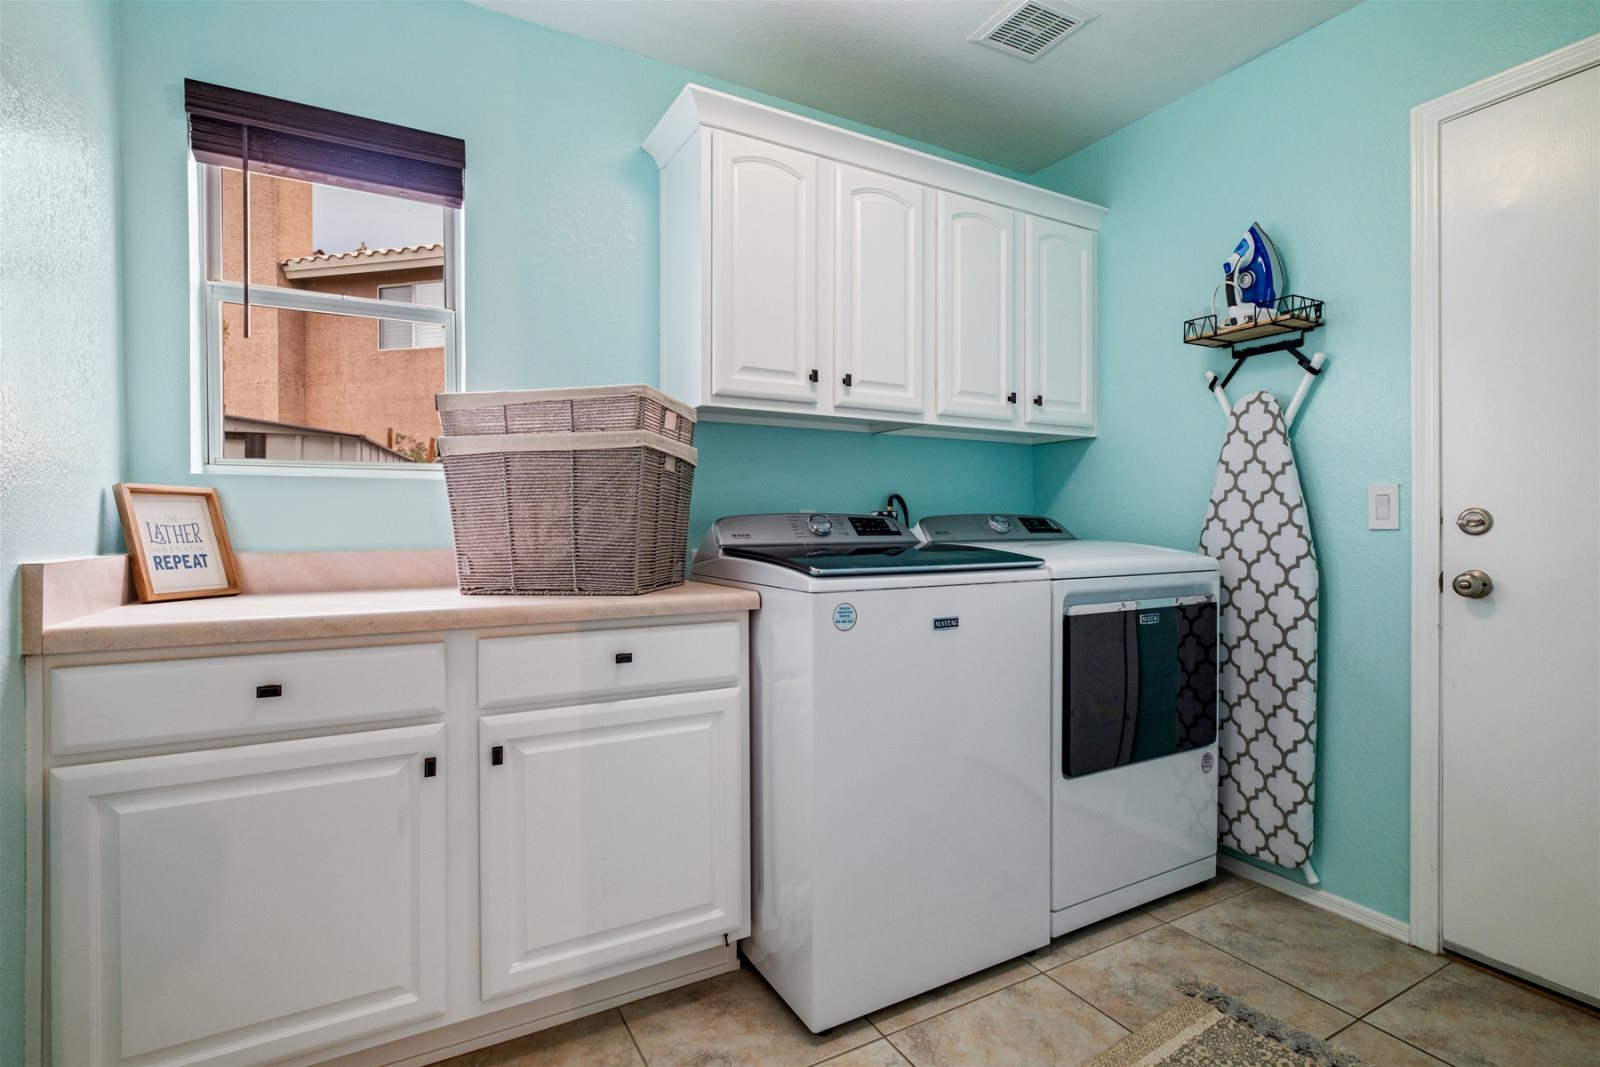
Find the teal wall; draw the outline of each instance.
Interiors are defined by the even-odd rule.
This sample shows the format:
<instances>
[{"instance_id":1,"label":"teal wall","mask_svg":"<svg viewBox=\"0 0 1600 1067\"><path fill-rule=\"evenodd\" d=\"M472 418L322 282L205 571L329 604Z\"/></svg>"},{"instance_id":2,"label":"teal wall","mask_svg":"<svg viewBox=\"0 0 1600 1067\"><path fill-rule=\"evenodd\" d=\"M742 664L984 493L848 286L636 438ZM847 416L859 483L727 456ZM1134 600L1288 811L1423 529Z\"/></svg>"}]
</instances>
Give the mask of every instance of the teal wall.
<instances>
[{"instance_id":1,"label":"teal wall","mask_svg":"<svg viewBox=\"0 0 1600 1067\"><path fill-rule=\"evenodd\" d=\"M1196 545L1223 431L1222 413L1202 385L1204 369L1224 370L1228 358L1180 344L1181 322L1207 306L1223 260L1251 220L1262 223L1288 261L1293 291L1327 300L1327 327L1311 336L1309 350L1326 350L1330 363L1298 418L1295 443L1318 547L1322 582L1317 832L1313 862L1327 890L1396 918L1408 913L1409 785L1409 510L1399 532L1366 530L1366 485L1398 481L1409 495L1410 108L1600 30L1600 3L1484 4L1368 1L1036 175L1041 183L1111 207L1101 233L1099 276L1100 438L1090 442L1040 447L1035 456L1036 505L1089 536L1115 536L1185 548ZM1255 389L1273 389L1286 405L1300 377L1291 357L1279 354L1242 369L1229 390L1233 400Z\"/></svg>"},{"instance_id":2,"label":"teal wall","mask_svg":"<svg viewBox=\"0 0 1600 1067\"><path fill-rule=\"evenodd\" d=\"M671 66L460 3L317 3L129 3L120 9L122 44L139 62L128 64L121 78L126 256L129 477L154 482L202 481L220 486L235 544L243 549L304 549L449 544L450 536L442 482L191 475L189 425L178 399L190 389L183 78L193 77L463 137L468 145L465 320L469 388L494 389L658 380L658 171L640 144L685 82L693 80L775 102ZM852 510L878 506L888 491L901 491L915 507L1028 507L1032 498L1032 459L1026 446L876 440L865 435L737 426L707 426L703 436L693 524L697 532L721 511L795 504Z\"/></svg>"},{"instance_id":3,"label":"teal wall","mask_svg":"<svg viewBox=\"0 0 1600 1067\"><path fill-rule=\"evenodd\" d=\"M67 555L91 555L114 548L115 510L108 496L121 471L122 437L119 315L114 15L105 3L6 4L0 10L0 443L0 642L0 971L0 1065L23 1061L24 694L19 651L18 563Z\"/></svg>"}]
</instances>

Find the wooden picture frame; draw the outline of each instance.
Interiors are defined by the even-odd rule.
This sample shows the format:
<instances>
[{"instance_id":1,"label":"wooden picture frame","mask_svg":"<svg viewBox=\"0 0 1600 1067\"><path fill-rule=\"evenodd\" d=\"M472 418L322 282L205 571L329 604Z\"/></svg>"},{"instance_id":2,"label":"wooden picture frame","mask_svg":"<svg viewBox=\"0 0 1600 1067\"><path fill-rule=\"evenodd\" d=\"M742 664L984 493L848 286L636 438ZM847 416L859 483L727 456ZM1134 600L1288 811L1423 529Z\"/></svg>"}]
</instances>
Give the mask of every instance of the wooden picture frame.
<instances>
[{"instance_id":1,"label":"wooden picture frame","mask_svg":"<svg viewBox=\"0 0 1600 1067\"><path fill-rule=\"evenodd\" d=\"M236 595L241 592L236 563L216 488L154 485L119 483L113 487L136 591L141 603Z\"/></svg>"}]
</instances>

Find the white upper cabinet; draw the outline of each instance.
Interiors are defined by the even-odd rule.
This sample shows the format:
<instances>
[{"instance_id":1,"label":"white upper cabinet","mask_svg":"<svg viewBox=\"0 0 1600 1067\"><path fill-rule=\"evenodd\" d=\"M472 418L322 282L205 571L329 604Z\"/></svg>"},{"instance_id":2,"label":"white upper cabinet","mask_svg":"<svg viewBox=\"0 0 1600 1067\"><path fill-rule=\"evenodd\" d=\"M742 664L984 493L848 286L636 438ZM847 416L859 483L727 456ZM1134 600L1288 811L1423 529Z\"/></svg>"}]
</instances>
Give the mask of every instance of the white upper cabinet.
<instances>
[{"instance_id":1,"label":"white upper cabinet","mask_svg":"<svg viewBox=\"0 0 1600 1067\"><path fill-rule=\"evenodd\" d=\"M818 390L817 251L818 161L814 156L738 135L719 132L713 135L712 242L712 394L717 397L814 403Z\"/></svg>"},{"instance_id":2,"label":"white upper cabinet","mask_svg":"<svg viewBox=\"0 0 1600 1067\"><path fill-rule=\"evenodd\" d=\"M1044 189L690 84L682 91L644 143L661 169L661 387L699 410L702 419L1030 442L1070 439L1094 434L1094 241L1106 209Z\"/></svg>"},{"instance_id":3,"label":"white upper cabinet","mask_svg":"<svg viewBox=\"0 0 1600 1067\"><path fill-rule=\"evenodd\" d=\"M1016 213L991 204L945 192L938 193L938 252L936 256L938 317L937 357L938 415L988 421L1010 427L1018 422L1016 359L1017 308L1016 293Z\"/></svg>"},{"instance_id":4,"label":"white upper cabinet","mask_svg":"<svg viewBox=\"0 0 1600 1067\"><path fill-rule=\"evenodd\" d=\"M834 304L833 396L835 408L904 413L920 417L924 412L928 327L927 271L924 251L928 224L925 186L846 165L835 167L833 254Z\"/></svg>"},{"instance_id":5,"label":"white upper cabinet","mask_svg":"<svg viewBox=\"0 0 1600 1067\"><path fill-rule=\"evenodd\" d=\"M1083 228L1032 216L1025 218L1023 230L1024 271L1023 319L1024 417L1029 425L1070 428L1092 432L1095 428L1095 232Z\"/></svg>"}]
</instances>

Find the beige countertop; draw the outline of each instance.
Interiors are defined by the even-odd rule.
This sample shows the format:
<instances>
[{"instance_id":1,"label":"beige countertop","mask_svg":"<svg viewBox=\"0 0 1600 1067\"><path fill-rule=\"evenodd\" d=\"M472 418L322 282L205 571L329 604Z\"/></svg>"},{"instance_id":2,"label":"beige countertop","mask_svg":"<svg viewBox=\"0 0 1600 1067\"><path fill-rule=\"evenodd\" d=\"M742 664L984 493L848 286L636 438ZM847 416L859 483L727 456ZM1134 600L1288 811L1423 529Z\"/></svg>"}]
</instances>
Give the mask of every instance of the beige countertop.
<instances>
[{"instance_id":1,"label":"beige countertop","mask_svg":"<svg viewBox=\"0 0 1600 1067\"><path fill-rule=\"evenodd\" d=\"M745 611L759 608L759 595L752 591L693 582L641 596L464 596L450 583L454 556L447 551L240 554L242 595L145 604L132 602L125 555L22 565L24 655L102 652L248 642L394 634Z\"/></svg>"}]
</instances>

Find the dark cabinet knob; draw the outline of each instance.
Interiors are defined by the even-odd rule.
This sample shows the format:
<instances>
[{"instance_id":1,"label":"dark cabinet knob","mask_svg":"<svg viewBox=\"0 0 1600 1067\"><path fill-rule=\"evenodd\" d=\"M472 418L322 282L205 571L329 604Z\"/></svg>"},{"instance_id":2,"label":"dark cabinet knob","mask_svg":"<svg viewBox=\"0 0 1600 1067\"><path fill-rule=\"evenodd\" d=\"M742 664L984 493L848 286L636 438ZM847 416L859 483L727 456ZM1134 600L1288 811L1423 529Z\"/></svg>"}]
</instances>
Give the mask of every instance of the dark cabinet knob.
<instances>
[{"instance_id":1,"label":"dark cabinet knob","mask_svg":"<svg viewBox=\"0 0 1600 1067\"><path fill-rule=\"evenodd\" d=\"M630 652L620 652L615 654L615 662L618 664L627 664L633 662L633 654Z\"/></svg>"},{"instance_id":2,"label":"dark cabinet knob","mask_svg":"<svg viewBox=\"0 0 1600 1067\"><path fill-rule=\"evenodd\" d=\"M813 369L809 373L808 380L813 383L820 382L819 370Z\"/></svg>"},{"instance_id":3,"label":"dark cabinet knob","mask_svg":"<svg viewBox=\"0 0 1600 1067\"><path fill-rule=\"evenodd\" d=\"M265 684L256 687L255 695L259 699L282 697L283 693L283 686L280 684Z\"/></svg>"},{"instance_id":4,"label":"dark cabinet knob","mask_svg":"<svg viewBox=\"0 0 1600 1067\"><path fill-rule=\"evenodd\" d=\"M1011 404L1017 404L1017 394L1014 392L1010 392L1007 397L1007 402Z\"/></svg>"},{"instance_id":5,"label":"dark cabinet knob","mask_svg":"<svg viewBox=\"0 0 1600 1067\"><path fill-rule=\"evenodd\" d=\"M1034 406L1041 407L1043 406L1043 400L1042 395L1035 395L1032 402Z\"/></svg>"},{"instance_id":6,"label":"dark cabinet knob","mask_svg":"<svg viewBox=\"0 0 1600 1067\"><path fill-rule=\"evenodd\" d=\"M842 384L846 387L852 386L853 382L853 375L848 373L842 376Z\"/></svg>"}]
</instances>

